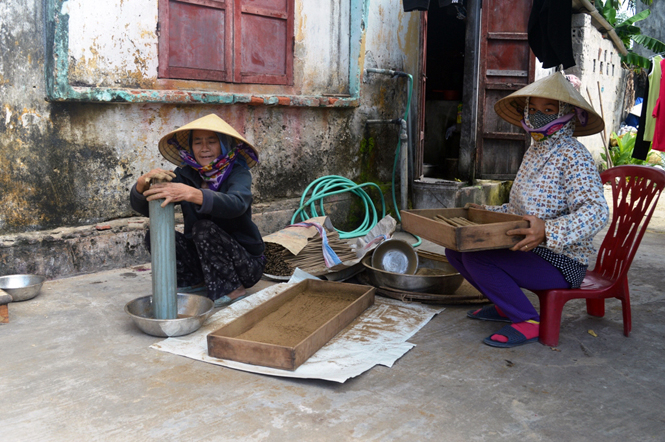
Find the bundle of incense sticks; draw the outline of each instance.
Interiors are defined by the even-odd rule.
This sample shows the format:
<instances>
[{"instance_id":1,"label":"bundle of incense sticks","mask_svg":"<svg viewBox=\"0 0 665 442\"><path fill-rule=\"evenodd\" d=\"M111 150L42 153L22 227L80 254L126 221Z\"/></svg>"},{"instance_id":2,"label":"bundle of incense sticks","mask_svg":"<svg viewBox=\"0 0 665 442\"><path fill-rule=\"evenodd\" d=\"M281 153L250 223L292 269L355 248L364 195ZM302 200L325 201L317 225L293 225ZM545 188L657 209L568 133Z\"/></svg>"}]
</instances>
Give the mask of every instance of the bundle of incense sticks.
<instances>
[{"instance_id":1,"label":"bundle of incense sticks","mask_svg":"<svg viewBox=\"0 0 665 442\"><path fill-rule=\"evenodd\" d=\"M435 215L435 220L454 227L461 227L468 226L477 225L479 224L462 217L447 218L441 215Z\"/></svg>"},{"instance_id":2,"label":"bundle of incense sticks","mask_svg":"<svg viewBox=\"0 0 665 442\"><path fill-rule=\"evenodd\" d=\"M294 268L298 267L302 270L306 271L325 267L325 262L322 249L322 238L319 236L309 239L308 244L295 256L285 258L285 261ZM327 239L329 245L337 255L342 262L356 258L356 254L347 243L340 240L338 231L327 232Z\"/></svg>"},{"instance_id":3,"label":"bundle of incense sticks","mask_svg":"<svg viewBox=\"0 0 665 442\"><path fill-rule=\"evenodd\" d=\"M284 260L289 257L293 257L294 255L281 245L275 243L267 242L265 244L264 256L266 257L266 264L264 269L264 273L277 276L292 276L294 269Z\"/></svg>"}]
</instances>

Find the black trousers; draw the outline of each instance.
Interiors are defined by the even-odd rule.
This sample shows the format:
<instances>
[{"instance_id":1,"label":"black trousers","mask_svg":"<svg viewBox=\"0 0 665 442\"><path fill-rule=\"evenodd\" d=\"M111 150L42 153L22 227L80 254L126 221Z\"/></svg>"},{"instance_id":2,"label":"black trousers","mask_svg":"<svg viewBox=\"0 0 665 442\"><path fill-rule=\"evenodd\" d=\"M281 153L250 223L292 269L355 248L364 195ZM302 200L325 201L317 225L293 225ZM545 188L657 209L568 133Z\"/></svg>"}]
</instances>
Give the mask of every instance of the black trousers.
<instances>
[{"instance_id":1,"label":"black trousers","mask_svg":"<svg viewBox=\"0 0 665 442\"><path fill-rule=\"evenodd\" d=\"M256 257L250 255L234 238L210 220L199 220L193 226L191 239L186 238L184 234L175 231L177 282L178 288L196 285L204 282L207 287L207 296L214 301L242 286L249 288L256 284L262 276L266 261L264 256ZM150 251L150 232L148 231L145 238L145 245Z\"/></svg>"}]
</instances>

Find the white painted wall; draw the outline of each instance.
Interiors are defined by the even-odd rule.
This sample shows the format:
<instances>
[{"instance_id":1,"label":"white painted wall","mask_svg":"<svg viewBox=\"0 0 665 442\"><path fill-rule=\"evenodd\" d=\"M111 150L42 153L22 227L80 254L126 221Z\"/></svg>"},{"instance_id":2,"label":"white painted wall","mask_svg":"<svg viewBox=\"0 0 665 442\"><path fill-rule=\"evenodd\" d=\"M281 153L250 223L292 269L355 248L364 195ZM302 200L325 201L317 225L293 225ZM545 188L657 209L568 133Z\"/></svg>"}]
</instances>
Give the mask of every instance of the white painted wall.
<instances>
[{"instance_id":1,"label":"white painted wall","mask_svg":"<svg viewBox=\"0 0 665 442\"><path fill-rule=\"evenodd\" d=\"M574 14L572 23L573 31L573 45L577 66L569 72L580 77L581 83L580 93L589 101L589 93L591 97L591 104L597 112L601 115L601 100L599 96L599 84L602 97L602 108L606 129L606 135L608 139L612 131L618 131L621 123L620 116L622 111L626 77L627 73L621 66L619 53L610 39L605 39L599 31L591 25L591 17L586 14ZM592 153L598 162L602 161L599 154L604 151L601 134L578 138Z\"/></svg>"},{"instance_id":2,"label":"white painted wall","mask_svg":"<svg viewBox=\"0 0 665 442\"><path fill-rule=\"evenodd\" d=\"M76 60L76 70L70 72L70 82L79 81L100 86L116 87L123 86L116 81L134 72L143 78L157 78L158 58L158 43L156 29L158 18L158 0L128 0L120 2L103 2L80 0L69 0L62 5L69 13L69 55Z\"/></svg>"}]
</instances>

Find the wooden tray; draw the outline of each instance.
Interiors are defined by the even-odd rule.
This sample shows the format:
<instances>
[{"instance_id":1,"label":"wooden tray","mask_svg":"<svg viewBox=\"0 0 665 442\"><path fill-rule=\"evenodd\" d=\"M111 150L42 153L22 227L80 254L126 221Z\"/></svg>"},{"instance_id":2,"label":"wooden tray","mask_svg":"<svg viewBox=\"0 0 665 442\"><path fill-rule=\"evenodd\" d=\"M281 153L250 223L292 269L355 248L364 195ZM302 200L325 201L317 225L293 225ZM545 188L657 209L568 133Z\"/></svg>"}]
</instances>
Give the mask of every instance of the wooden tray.
<instances>
[{"instance_id":1,"label":"wooden tray","mask_svg":"<svg viewBox=\"0 0 665 442\"><path fill-rule=\"evenodd\" d=\"M319 280L306 280L290 288L230 323L211 333L207 337L209 355L218 358L288 370L294 370L361 314L365 310L374 303L374 288L361 285Z\"/></svg>"},{"instance_id":2,"label":"wooden tray","mask_svg":"<svg viewBox=\"0 0 665 442\"><path fill-rule=\"evenodd\" d=\"M445 247L459 252L510 248L523 239L522 235L512 236L506 235L507 231L519 228L528 228L530 224L518 215L507 214L471 208L453 208L451 209L426 209L401 211L402 228L406 231ZM461 217L478 224L459 227L453 227L437 220L435 215L439 215L449 218Z\"/></svg>"}]
</instances>

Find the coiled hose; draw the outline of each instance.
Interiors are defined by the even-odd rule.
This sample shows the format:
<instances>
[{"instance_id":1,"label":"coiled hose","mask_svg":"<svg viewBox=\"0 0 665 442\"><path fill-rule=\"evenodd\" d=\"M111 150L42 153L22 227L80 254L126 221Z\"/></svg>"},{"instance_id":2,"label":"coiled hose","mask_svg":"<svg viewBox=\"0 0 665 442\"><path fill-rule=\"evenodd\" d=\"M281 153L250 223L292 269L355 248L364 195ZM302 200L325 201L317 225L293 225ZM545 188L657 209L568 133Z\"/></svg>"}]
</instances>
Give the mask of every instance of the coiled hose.
<instances>
[{"instance_id":1,"label":"coiled hose","mask_svg":"<svg viewBox=\"0 0 665 442\"><path fill-rule=\"evenodd\" d=\"M315 217L325 215L325 211L323 201L325 197L343 193L350 192L360 197L364 205L365 215L363 220L360 226L351 232L347 232L336 229L339 233L340 238L345 239L364 236L386 215L385 200L380 188L377 184L370 182L358 184L344 177L335 175L329 175L317 179L308 185L302 196L300 202L300 207L296 210L290 222L295 225L297 216L300 215L302 221ZM378 189L382 205L382 214L380 219L378 216L376 208L372 200L362 187L374 187ZM318 200L321 212L317 213L316 204ZM311 189L311 197L307 197ZM308 206L310 211L307 211Z\"/></svg>"},{"instance_id":2,"label":"coiled hose","mask_svg":"<svg viewBox=\"0 0 665 442\"><path fill-rule=\"evenodd\" d=\"M315 217L325 215L323 200L326 197L347 192L351 192L360 197L365 207L365 213L363 221L360 226L351 232L347 232L336 229L341 239L345 239L365 236L385 215L385 200L379 186L371 182L357 184L345 177L334 175L329 175L316 179L304 191L300 201L300 206L292 216L291 223L295 225L297 216L300 215L302 221ZM398 221L402 222L395 196L395 179L402 142L400 137L397 145L393 167L391 187L393 204ZM382 215L379 219L373 202L369 196L362 188L368 186L376 187L379 191L382 205ZM406 76L409 81L409 90L406 109L403 120L407 122L412 95L413 85L413 78L411 74L400 73L400 76ZM411 246L416 247L423 242L417 235L413 235L418 241ZM321 213L316 212L316 201L319 202ZM311 196L307 199L310 189L312 190ZM305 209L309 206L310 212Z\"/></svg>"}]
</instances>

